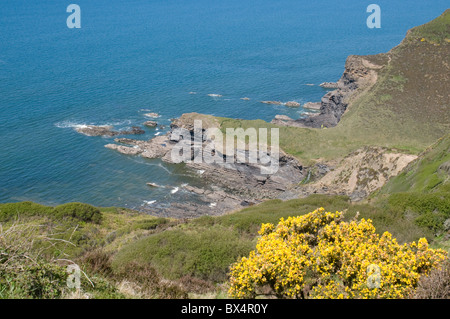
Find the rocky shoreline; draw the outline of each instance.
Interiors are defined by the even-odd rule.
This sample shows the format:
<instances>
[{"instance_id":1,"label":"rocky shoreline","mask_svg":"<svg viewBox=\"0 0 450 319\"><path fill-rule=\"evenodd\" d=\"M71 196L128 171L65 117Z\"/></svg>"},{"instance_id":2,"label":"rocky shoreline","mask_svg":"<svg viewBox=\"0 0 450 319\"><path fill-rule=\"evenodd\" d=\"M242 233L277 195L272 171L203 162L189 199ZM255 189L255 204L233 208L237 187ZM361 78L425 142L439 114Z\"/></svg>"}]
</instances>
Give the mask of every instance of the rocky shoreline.
<instances>
[{"instance_id":1,"label":"rocky shoreline","mask_svg":"<svg viewBox=\"0 0 450 319\"><path fill-rule=\"evenodd\" d=\"M186 168L200 173L200 177L204 184L209 186L201 188L188 185L183 189L195 194L203 205L196 203L176 203L165 209L159 209L158 214L173 217L197 217L203 215L219 215L255 204L267 199L278 198L286 191L296 186L304 177L303 166L293 157L281 152L278 159L272 158L278 162L278 169L276 173L270 175L261 173L267 165L256 163L237 161L238 154L243 155L247 158L253 156L247 148L237 149L233 154L219 153L218 147L212 150L225 160L212 163L198 162L194 161L194 151L191 155L190 161L185 164ZM167 134L155 137L147 141L124 138L116 138L115 142L104 146L125 155L138 156L151 159L158 158L167 163L174 163L173 154L177 147L190 147L194 145L194 139L196 135L194 123L195 119L203 119L203 130L197 133L201 138L202 152L211 145L211 137L208 133L208 128L218 127L213 119L196 113L185 114L172 122L170 130ZM273 156L268 151L264 156ZM231 162L229 156L233 157Z\"/></svg>"},{"instance_id":2,"label":"rocky shoreline","mask_svg":"<svg viewBox=\"0 0 450 319\"><path fill-rule=\"evenodd\" d=\"M351 55L346 59L345 70L341 78L336 82L325 82L319 85L325 88L334 89L323 96L320 102L310 103L306 103L303 107L321 111L317 114L314 114L304 118L293 120L275 118L271 123L284 126L319 128L327 127L327 128L336 126L345 112L351 99L355 97L362 89L371 86L376 82L377 76L376 70L380 69L381 67L370 62L362 56Z\"/></svg>"}]
</instances>

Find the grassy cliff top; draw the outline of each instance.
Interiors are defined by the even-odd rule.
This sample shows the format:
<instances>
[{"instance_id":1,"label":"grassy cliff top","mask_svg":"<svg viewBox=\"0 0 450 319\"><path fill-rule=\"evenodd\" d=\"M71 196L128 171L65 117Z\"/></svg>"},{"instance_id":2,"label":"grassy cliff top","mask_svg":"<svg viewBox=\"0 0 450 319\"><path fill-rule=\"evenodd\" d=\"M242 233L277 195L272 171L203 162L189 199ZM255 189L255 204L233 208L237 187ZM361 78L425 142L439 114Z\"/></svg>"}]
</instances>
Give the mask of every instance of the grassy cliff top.
<instances>
[{"instance_id":1,"label":"grassy cliff top","mask_svg":"<svg viewBox=\"0 0 450 319\"><path fill-rule=\"evenodd\" d=\"M450 42L450 9L447 9L442 15L430 22L421 26L418 26L410 30L408 34L408 39L415 40L419 39L423 41L427 41L438 44L445 42Z\"/></svg>"}]
</instances>

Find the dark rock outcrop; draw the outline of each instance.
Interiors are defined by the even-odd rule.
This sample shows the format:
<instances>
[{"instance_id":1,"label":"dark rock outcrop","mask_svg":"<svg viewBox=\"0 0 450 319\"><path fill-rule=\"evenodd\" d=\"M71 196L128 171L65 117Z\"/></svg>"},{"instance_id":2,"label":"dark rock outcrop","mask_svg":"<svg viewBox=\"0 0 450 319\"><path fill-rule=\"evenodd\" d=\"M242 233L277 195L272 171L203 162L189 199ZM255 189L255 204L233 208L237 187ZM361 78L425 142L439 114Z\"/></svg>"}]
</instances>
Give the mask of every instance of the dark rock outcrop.
<instances>
[{"instance_id":1,"label":"dark rock outcrop","mask_svg":"<svg viewBox=\"0 0 450 319\"><path fill-rule=\"evenodd\" d=\"M139 127L135 126L134 125L131 129L131 130L120 131L119 134L124 135L140 135L145 134L145 131Z\"/></svg>"},{"instance_id":2,"label":"dark rock outcrop","mask_svg":"<svg viewBox=\"0 0 450 319\"><path fill-rule=\"evenodd\" d=\"M320 104L320 114L291 121L283 121L275 119L271 122L274 124L287 126L321 128L324 127L333 127L337 125L347 108L349 101L358 90L357 89L366 87L374 84L377 78L377 74L376 70L382 67L372 63L360 56L351 55L347 59L344 73L339 81L335 83L326 82L321 84L322 87L335 88L335 90L329 92L322 97ZM317 108L317 104L309 104L308 106Z\"/></svg>"}]
</instances>

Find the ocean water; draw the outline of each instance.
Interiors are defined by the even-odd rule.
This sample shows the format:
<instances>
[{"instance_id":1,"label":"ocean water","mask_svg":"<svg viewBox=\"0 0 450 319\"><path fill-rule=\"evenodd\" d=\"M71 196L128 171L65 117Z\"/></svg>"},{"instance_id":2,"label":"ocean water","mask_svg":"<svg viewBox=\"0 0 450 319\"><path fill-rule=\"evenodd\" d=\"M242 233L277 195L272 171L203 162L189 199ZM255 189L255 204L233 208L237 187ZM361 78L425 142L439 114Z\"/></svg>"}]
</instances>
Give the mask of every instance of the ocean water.
<instances>
[{"instance_id":1,"label":"ocean water","mask_svg":"<svg viewBox=\"0 0 450 319\"><path fill-rule=\"evenodd\" d=\"M158 123L168 125L171 119L187 112L197 112L234 118L271 120L277 113L299 118L304 110L258 103L262 100L298 101L302 103L319 100L326 91L318 86L321 82L338 80L342 73L346 57L351 54L373 54L387 51L400 42L411 27L425 23L440 15L449 6L446 0L376 1L381 8L381 29L367 29L366 22L368 1L238 0L129 0L56 0L0 1L0 203L29 200L52 205L73 201L80 201L102 206L118 205L136 208L187 200L188 196L179 186L183 184L200 182L195 172L186 172L182 166L122 155L104 147L112 138L88 137L77 133L74 129L78 124L113 125L119 130L145 122L143 114L150 111L161 113ZM66 25L67 5L77 3L81 9L81 29L69 29ZM137 138L148 139L159 132L155 129L146 129L147 133ZM153 189L147 186L146 182L154 182L168 187ZM212 98L207 94L222 94L222 98Z\"/></svg>"}]
</instances>

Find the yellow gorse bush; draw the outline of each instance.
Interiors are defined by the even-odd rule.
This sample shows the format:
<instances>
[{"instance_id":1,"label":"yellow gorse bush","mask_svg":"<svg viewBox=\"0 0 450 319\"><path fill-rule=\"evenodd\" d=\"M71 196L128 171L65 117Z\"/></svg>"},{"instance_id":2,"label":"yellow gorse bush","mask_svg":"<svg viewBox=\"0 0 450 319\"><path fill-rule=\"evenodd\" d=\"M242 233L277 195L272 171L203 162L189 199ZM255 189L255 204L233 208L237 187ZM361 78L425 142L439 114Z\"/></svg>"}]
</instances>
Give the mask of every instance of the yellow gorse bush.
<instances>
[{"instance_id":1,"label":"yellow gorse bush","mask_svg":"<svg viewBox=\"0 0 450 319\"><path fill-rule=\"evenodd\" d=\"M263 224L259 232L261 236L254 251L231 266L229 295L235 298L253 298L260 294L273 294L281 298L405 298L417 284L420 276L427 273L447 258L447 251L429 249L426 239L421 239L416 243L399 245L390 233L386 232L380 236L376 232L371 220L365 220L346 222L342 221L342 212L330 213L321 208L305 215L281 220L278 225Z\"/></svg>"}]
</instances>

